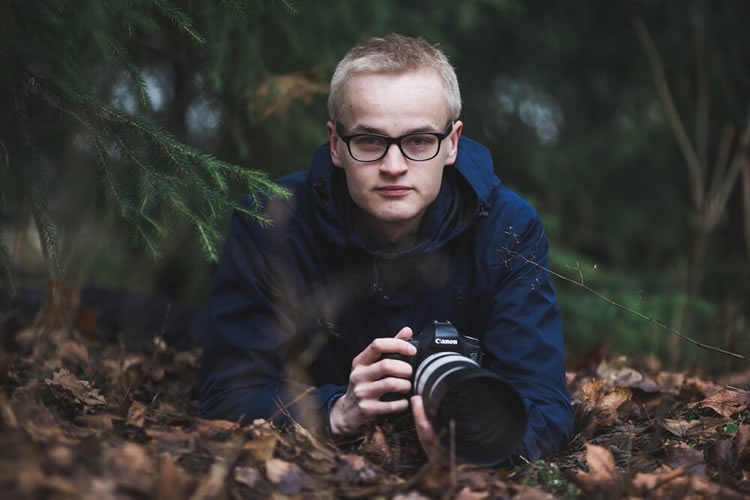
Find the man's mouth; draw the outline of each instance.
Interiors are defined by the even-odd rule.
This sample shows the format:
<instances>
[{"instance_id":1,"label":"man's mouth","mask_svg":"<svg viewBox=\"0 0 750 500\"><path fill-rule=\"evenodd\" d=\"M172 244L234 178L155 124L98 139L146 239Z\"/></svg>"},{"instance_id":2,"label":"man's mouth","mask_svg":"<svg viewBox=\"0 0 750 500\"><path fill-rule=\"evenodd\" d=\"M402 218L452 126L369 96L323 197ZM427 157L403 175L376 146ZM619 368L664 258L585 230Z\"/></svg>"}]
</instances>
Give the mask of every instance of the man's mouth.
<instances>
[{"instance_id":1,"label":"man's mouth","mask_svg":"<svg viewBox=\"0 0 750 500\"><path fill-rule=\"evenodd\" d=\"M384 196L402 196L406 194L411 191L411 188L406 186L400 185L390 185L386 186L382 186L375 189L380 194Z\"/></svg>"}]
</instances>

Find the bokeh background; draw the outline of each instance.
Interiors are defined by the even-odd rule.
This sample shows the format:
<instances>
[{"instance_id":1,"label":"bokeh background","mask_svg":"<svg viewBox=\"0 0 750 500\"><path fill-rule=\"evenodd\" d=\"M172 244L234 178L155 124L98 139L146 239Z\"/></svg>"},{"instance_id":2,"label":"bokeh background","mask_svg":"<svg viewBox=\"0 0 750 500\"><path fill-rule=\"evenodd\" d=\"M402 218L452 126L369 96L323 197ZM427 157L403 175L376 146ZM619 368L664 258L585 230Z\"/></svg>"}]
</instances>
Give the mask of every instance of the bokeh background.
<instances>
[{"instance_id":1,"label":"bokeh background","mask_svg":"<svg viewBox=\"0 0 750 500\"><path fill-rule=\"evenodd\" d=\"M277 176L307 168L312 150L325 141L327 85L336 63L351 46L371 36L397 32L439 43L456 68L462 89L464 133L490 147L500 179L530 201L541 214L552 242L551 269L623 305L704 342L748 356L750 301L750 162L748 144L750 100L750 3L741 0L661 2L635 1L466 0L460 1L219 1L157 0L53 2L0 2L0 194L0 222L6 271L0 286L37 282L53 274L65 280L163 296L199 307L207 300L214 268L194 220L153 206L161 228L146 239L135 228L144 222L145 212L123 210L106 186L91 140L101 132L110 173L137 185L142 168L175 173L175 165L159 160L159 134L225 162ZM599 345L641 359L657 359L665 366L711 372L745 369L747 363L688 344L651 322L610 304L580 285L555 277L564 320L568 358L575 359ZM157 126L157 137L149 141L101 109ZM45 238L39 239L40 197L60 265L51 269ZM213 217L217 246L227 227L229 209ZM231 179L223 197L238 201L248 187ZM201 205L201 190L184 191L187 206ZM132 157L116 144L118 136L134 144ZM154 160L139 166L138 157Z\"/></svg>"}]
</instances>

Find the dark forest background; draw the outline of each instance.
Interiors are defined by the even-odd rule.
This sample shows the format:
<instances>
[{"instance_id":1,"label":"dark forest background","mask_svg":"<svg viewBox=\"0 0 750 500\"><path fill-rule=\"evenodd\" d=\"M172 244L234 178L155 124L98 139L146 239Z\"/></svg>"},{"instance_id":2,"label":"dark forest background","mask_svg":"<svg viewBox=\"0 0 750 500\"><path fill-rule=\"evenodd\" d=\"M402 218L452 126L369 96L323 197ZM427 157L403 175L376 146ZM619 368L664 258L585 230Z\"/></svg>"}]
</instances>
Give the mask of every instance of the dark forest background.
<instances>
[{"instance_id":1,"label":"dark forest background","mask_svg":"<svg viewBox=\"0 0 750 500\"><path fill-rule=\"evenodd\" d=\"M284 1L92 0L75 2L2 0L0 4L0 212L2 287L8 289L48 277L164 296L195 305L205 303L232 203L252 189L273 192L262 172L272 178L307 167L313 149L325 141L327 85L335 64L351 46L369 37L394 31L439 43L457 69L464 103L465 134L490 147L501 180L533 203L542 216L552 243L551 269L698 340L746 355L750 350L750 250L750 71L750 3L738 0L673 2L508 0L420 1ZM737 370L741 362L679 340L659 326L612 305L582 287L558 277L555 282L563 312L568 355L571 359L604 342L615 352L704 371Z\"/></svg>"}]
</instances>

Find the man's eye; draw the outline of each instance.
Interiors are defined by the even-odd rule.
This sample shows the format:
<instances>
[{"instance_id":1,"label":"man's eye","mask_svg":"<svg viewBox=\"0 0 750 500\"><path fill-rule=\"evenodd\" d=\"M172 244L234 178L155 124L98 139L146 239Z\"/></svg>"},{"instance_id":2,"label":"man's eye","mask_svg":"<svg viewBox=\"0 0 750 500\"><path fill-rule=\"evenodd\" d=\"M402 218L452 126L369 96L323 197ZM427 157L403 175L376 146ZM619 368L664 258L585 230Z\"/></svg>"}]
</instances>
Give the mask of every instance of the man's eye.
<instances>
[{"instance_id":1,"label":"man's eye","mask_svg":"<svg viewBox=\"0 0 750 500\"><path fill-rule=\"evenodd\" d=\"M375 136L359 136L352 139L352 141L356 147L365 148L378 148L383 146L384 142L382 138Z\"/></svg>"},{"instance_id":2,"label":"man's eye","mask_svg":"<svg viewBox=\"0 0 750 500\"><path fill-rule=\"evenodd\" d=\"M411 135L404 138L404 146L408 148L421 148L428 147L432 145L436 142L436 137L429 135Z\"/></svg>"}]
</instances>

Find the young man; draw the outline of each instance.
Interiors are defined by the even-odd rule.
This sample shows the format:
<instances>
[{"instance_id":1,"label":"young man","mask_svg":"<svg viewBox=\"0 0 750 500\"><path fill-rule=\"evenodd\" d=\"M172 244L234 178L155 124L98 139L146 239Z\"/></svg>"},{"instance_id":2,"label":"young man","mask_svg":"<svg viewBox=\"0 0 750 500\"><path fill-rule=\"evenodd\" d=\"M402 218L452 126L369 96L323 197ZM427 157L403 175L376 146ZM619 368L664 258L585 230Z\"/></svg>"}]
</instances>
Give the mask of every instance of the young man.
<instances>
[{"instance_id":1,"label":"young man","mask_svg":"<svg viewBox=\"0 0 750 500\"><path fill-rule=\"evenodd\" d=\"M416 349L406 341L433 320L450 321L460 333L481 339L486 365L516 388L525 401L530 422L519 452L530 461L563 444L572 431L573 418L565 382L561 324L555 294L546 271L548 243L535 210L495 178L490 153L480 144L462 137L461 102L456 74L442 51L420 39L391 35L372 39L351 50L339 64L332 78L329 100L328 144L315 151L310 169L277 180L294 194L291 199L266 201L265 210L273 220L272 228L262 228L240 213L235 213L209 304L215 328L205 336L202 364L201 414L207 418L242 419L319 416L333 436L355 434L370 419L411 409L421 442L427 448L435 437L419 396L395 401L380 400L385 393L410 392L412 367L404 361L381 358L387 352L411 356Z\"/></svg>"}]
</instances>

